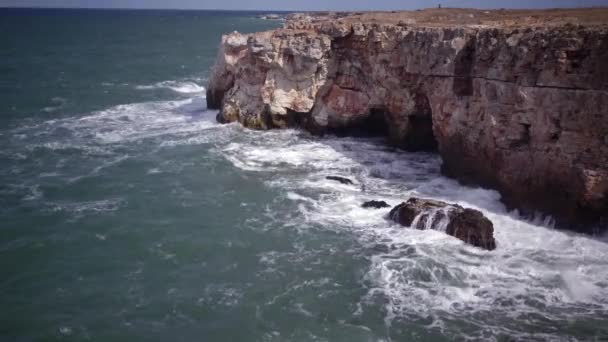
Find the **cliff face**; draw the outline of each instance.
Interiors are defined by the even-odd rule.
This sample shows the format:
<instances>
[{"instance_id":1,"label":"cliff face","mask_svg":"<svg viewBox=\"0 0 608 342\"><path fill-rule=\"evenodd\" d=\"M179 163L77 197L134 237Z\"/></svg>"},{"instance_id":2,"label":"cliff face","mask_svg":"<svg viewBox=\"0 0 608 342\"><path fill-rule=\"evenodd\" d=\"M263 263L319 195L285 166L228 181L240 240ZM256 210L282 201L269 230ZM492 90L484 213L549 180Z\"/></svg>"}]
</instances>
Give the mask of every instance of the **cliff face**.
<instances>
[{"instance_id":1,"label":"cliff face","mask_svg":"<svg viewBox=\"0 0 608 342\"><path fill-rule=\"evenodd\" d=\"M376 21L366 15L335 18L292 18L282 29L248 35L235 33L224 36L208 88L208 107L221 109L218 121L238 121L248 127L262 129L299 126L316 133L362 131L386 134L390 143L411 150L438 149L443 159L443 172L462 181L498 188L508 205L525 210L550 213L567 225L598 226L608 218L608 28L604 25L583 26L559 23L534 26L537 22L525 24L524 17L511 23L495 19L477 22L438 24L420 19L413 13ZM490 13L475 11L465 16L472 18Z\"/></svg>"}]
</instances>

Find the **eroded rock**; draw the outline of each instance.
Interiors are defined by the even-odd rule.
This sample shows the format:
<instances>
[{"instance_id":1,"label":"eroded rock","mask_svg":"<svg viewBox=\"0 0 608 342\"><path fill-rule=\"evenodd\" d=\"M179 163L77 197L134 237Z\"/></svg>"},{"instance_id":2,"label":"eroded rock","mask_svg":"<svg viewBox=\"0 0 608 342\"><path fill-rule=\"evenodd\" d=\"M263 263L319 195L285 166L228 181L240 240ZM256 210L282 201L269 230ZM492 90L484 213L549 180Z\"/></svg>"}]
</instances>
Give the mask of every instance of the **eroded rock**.
<instances>
[{"instance_id":1,"label":"eroded rock","mask_svg":"<svg viewBox=\"0 0 608 342\"><path fill-rule=\"evenodd\" d=\"M493 250L497 247L493 234L493 223L480 212L476 210L462 207L458 205L433 200L416 198L411 198L406 202L402 203L393 208L389 213L389 217L396 222L402 225L421 230L430 229L442 231L463 241L474 246L489 250Z\"/></svg>"},{"instance_id":2,"label":"eroded rock","mask_svg":"<svg viewBox=\"0 0 608 342\"><path fill-rule=\"evenodd\" d=\"M409 150L438 150L443 158L443 173L463 182L477 184L497 189L508 206L527 212L541 211L553 215L561 226L590 231L599 222L608 221L608 74L608 9L581 10L566 16L587 26L566 25L559 11L535 12L534 20L527 20L531 12L492 11L488 13L472 10L442 9L441 20L431 11L388 13L362 13L346 16L330 14L292 16L282 29L245 35L234 33L224 36L207 91L208 107L220 109L219 120L223 122L238 121L248 127L260 129L300 126L314 133L350 131L371 128L386 135L390 144Z\"/></svg>"},{"instance_id":3,"label":"eroded rock","mask_svg":"<svg viewBox=\"0 0 608 342\"><path fill-rule=\"evenodd\" d=\"M384 201L381 201L374 200L363 203L362 206L364 208L370 208L377 209L386 208L390 207L390 205Z\"/></svg>"},{"instance_id":4,"label":"eroded rock","mask_svg":"<svg viewBox=\"0 0 608 342\"><path fill-rule=\"evenodd\" d=\"M338 176L327 176L326 179L336 181L342 184L349 185L355 184L353 182L353 181L347 178Z\"/></svg>"}]
</instances>

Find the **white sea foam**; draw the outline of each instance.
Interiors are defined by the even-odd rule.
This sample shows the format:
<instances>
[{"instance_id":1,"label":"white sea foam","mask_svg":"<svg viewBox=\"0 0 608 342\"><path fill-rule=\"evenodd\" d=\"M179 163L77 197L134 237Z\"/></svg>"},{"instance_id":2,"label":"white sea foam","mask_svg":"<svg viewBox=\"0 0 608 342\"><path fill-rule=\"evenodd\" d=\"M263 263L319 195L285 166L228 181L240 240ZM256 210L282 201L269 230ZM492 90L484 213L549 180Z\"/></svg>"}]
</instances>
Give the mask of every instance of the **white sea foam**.
<instances>
[{"instance_id":1,"label":"white sea foam","mask_svg":"<svg viewBox=\"0 0 608 342\"><path fill-rule=\"evenodd\" d=\"M55 97L51 99L51 101L52 105L44 108L43 109L44 112L52 113L62 108L66 105L67 101L66 99L59 97Z\"/></svg>"},{"instance_id":2,"label":"white sea foam","mask_svg":"<svg viewBox=\"0 0 608 342\"><path fill-rule=\"evenodd\" d=\"M590 317L608 311L608 243L584 236L557 231L550 228L551 223L540 217L533 221L522 220L517 214L507 212L496 191L463 186L439 174L441 160L434 154L400 152L386 147L379 139L315 138L296 130L253 131L235 124L219 125L215 122L215 111L204 111L204 97L195 96L187 99L121 105L76 118L50 120L36 127L22 126L13 132L16 137L22 135L24 141L35 132L43 132L50 137L34 143L28 149L44 148L59 152L70 149L78 149L95 156L103 155L105 161L89 171L93 174L100 173L129 157L121 147L142 143L161 150L177 146L207 144L213 154L221 156L243 171L267 175L266 184L284 194L279 200L293 202L296 212L289 214L288 220L269 211L264 219L277 221L268 223L253 217L245 223L263 230L282 228L304 229L314 227L353 234L364 248L370 249L379 244L389 247L375 252L369 259L369 268L361 280L369 290L359 305L361 315L366 309L366 303L380 302L385 304L387 324L413 316L433 318L430 328L442 330L455 317L496 333L504 332L519 337L518 324L528 324L535 317L557 321L567 321L574 317ZM383 200L394 206L412 196L438 199L481 210L494 224L498 248L491 252L480 250L438 231L423 231L403 228L386 219L389 209L374 210L361 208L362 203L369 200ZM53 208L81 215L118 209L124 203L119 199L75 203L55 203ZM237 305L243 295L229 287L210 289L206 302L216 294L227 305ZM277 258L290 257L295 262L312 252L298 249L298 255L288 256L274 252L260 256L260 262L273 269ZM330 175L347 176L355 184L345 185L325 178ZM471 317L487 313L504 320L481 321ZM33 187L25 200L38 199L42 195ZM149 174L164 172L170 165L148 169ZM66 131L72 136L68 139L60 139Z\"/></svg>"},{"instance_id":3,"label":"white sea foam","mask_svg":"<svg viewBox=\"0 0 608 342\"><path fill-rule=\"evenodd\" d=\"M102 145L130 142L144 139L168 136L180 138L184 136L193 137L188 135L193 133L195 138L203 130L217 126L214 112L204 110L204 97L192 97L187 99L175 101L163 101L120 105L77 118L69 118L57 120L50 120L42 124L48 127L42 130L49 134L58 129L68 130L74 136L65 141L57 140L33 144L30 148L43 147L55 150L72 148L79 149L90 149L94 152L101 152L106 149ZM41 127L35 127L38 131Z\"/></svg>"},{"instance_id":4,"label":"white sea foam","mask_svg":"<svg viewBox=\"0 0 608 342\"><path fill-rule=\"evenodd\" d=\"M63 326L59 328L59 332L63 335L72 335L73 331L71 327L65 326Z\"/></svg>"},{"instance_id":5,"label":"white sea foam","mask_svg":"<svg viewBox=\"0 0 608 342\"><path fill-rule=\"evenodd\" d=\"M81 116L53 119L35 123L25 123L11 131L11 136L23 150L23 161L34 153L46 150L57 154L54 165L48 165L54 168L40 175L41 178L52 176L63 179L69 183L73 183L87 177L94 177L107 173L109 169L114 169L138 152L131 152L132 148L141 145L149 147L154 151L181 145L215 143L231 137L215 122L216 111L205 111L205 100L203 96L196 95L189 98L175 101L160 101L120 105ZM51 210L67 210L77 214L108 210L113 210L113 205L103 202L72 204L66 203L49 203ZM22 193L22 201L32 201L40 199L44 195L38 186L23 184L21 189L14 190ZM163 164L161 168L150 169L150 174L173 170L180 165ZM12 167L4 172L22 173L22 168ZM73 167L74 163L78 163L78 167Z\"/></svg>"},{"instance_id":6,"label":"white sea foam","mask_svg":"<svg viewBox=\"0 0 608 342\"><path fill-rule=\"evenodd\" d=\"M358 236L362 244L370 247L379 243L395 247L371 256L369 270L363 279L370 289L363 302L373 302L378 298L385 302L387 323L414 315L433 318L432 328L443 329L449 317L464 319L489 312L497 319L493 323L470 321L472 325L483 324L478 329L528 338L519 324L534 324L533 319L567 321L574 317L593 317L598 311L608 314L608 244L590 237L554 230L546 219L523 220L515 213L507 212L496 191L463 186L439 174L440 160L437 156L396 151L385 148L380 141L372 140L328 137L316 139L296 131L285 130L264 132L245 131L238 139L223 146L218 151L235 166L249 172L273 173L267 184L285 192L285 198L295 202L300 214L300 226L315 224L329 229L346 230ZM491 252L475 248L441 232L405 229L385 219L389 209L373 210L360 208L363 202L373 199L382 199L394 206L411 196L418 196L442 200L480 210L493 222L498 248ZM328 175L343 175L353 180L355 185L344 185L324 178ZM470 335L473 340L483 335Z\"/></svg>"},{"instance_id":7,"label":"white sea foam","mask_svg":"<svg viewBox=\"0 0 608 342\"><path fill-rule=\"evenodd\" d=\"M38 184L30 186L27 187L28 193L23 198L24 201L30 201L37 200L43 197L43 193L40 189L40 187Z\"/></svg>"},{"instance_id":8,"label":"white sea foam","mask_svg":"<svg viewBox=\"0 0 608 342\"><path fill-rule=\"evenodd\" d=\"M159 168L152 168L147 171L148 176L149 175L156 174L158 174L162 172Z\"/></svg>"},{"instance_id":9,"label":"white sea foam","mask_svg":"<svg viewBox=\"0 0 608 342\"><path fill-rule=\"evenodd\" d=\"M94 201L76 202L57 202L49 203L50 208L54 211L64 211L71 212L75 214L91 213L100 212L109 212L117 210L120 206L124 204L123 200L119 198L115 199L101 200Z\"/></svg>"},{"instance_id":10,"label":"white sea foam","mask_svg":"<svg viewBox=\"0 0 608 342\"><path fill-rule=\"evenodd\" d=\"M205 92L205 88L192 81L163 81L152 85L140 85L135 87L136 89L141 90L165 89L169 89L177 93L190 94L202 93Z\"/></svg>"}]
</instances>

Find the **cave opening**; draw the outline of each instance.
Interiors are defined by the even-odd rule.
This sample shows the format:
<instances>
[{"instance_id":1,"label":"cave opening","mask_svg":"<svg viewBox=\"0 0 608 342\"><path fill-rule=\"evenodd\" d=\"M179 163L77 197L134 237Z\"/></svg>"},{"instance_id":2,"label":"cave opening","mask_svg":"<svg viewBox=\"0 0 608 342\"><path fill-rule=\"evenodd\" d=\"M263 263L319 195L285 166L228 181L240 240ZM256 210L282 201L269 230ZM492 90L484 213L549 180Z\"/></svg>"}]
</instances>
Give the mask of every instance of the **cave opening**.
<instances>
[{"instance_id":1,"label":"cave opening","mask_svg":"<svg viewBox=\"0 0 608 342\"><path fill-rule=\"evenodd\" d=\"M438 144L433 131L433 121L431 107L427 97L423 94L417 94L414 98L415 104L411 112L398 115L394 115L390 113L383 107L371 107L368 115L358 121L346 126L336 127L329 129L330 133L340 136L369 137L384 137L390 145L409 151L438 152Z\"/></svg>"},{"instance_id":2,"label":"cave opening","mask_svg":"<svg viewBox=\"0 0 608 342\"><path fill-rule=\"evenodd\" d=\"M366 116L346 126L329 128L329 132L338 136L369 137L386 137L389 133L389 128L386 111L382 108L372 108Z\"/></svg>"},{"instance_id":3,"label":"cave opening","mask_svg":"<svg viewBox=\"0 0 608 342\"><path fill-rule=\"evenodd\" d=\"M347 136L356 137L383 137L390 146L410 151L438 152L438 145L435 135L432 108L425 88L413 86L404 88L392 94L384 99L385 103L378 101L368 105L365 111L361 111L355 115L348 115L345 110L359 109L361 106L352 106L345 103L340 103L346 108L340 108L335 114L328 117L325 127L315 125L315 119L309 116L308 124L295 123L299 126L318 134L328 133L343 137ZM302 113L298 113L298 117L302 117Z\"/></svg>"},{"instance_id":4,"label":"cave opening","mask_svg":"<svg viewBox=\"0 0 608 342\"><path fill-rule=\"evenodd\" d=\"M388 127L387 112L382 108L372 108L369 115L365 121L364 125L367 129L368 135L373 136L387 136L389 131Z\"/></svg>"},{"instance_id":5,"label":"cave opening","mask_svg":"<svg viewBox=\"0 0 608 342\"><path fill-rule=\"evenodd\" d=\"M411 115L409 118L409 127L407 133L403 138L403 143L402 141L403 148L409 151L423 151L434 152L438 150L438 145L433 130L433 123L431 115Z\"/></svg>"}]
</instances>

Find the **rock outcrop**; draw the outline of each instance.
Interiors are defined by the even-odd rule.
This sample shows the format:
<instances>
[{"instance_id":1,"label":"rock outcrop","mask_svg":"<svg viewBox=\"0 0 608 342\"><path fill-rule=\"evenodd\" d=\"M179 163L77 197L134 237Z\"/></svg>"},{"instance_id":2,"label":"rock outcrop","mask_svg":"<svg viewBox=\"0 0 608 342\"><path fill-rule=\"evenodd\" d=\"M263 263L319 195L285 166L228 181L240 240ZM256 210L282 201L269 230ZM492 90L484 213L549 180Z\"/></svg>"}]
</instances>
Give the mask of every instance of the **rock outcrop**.
<instances>
[{"instance_id":1,"label":"rock outcrop","mask_svg":"<svg viewBox=\"0 0 608 342\"><path fill-rule=\"evenodd\" d=\"M463 241L474 246L489 250L493 250L497 247L493 234L493 223L488 219L479 211L444 202L425 199L411 198L407 201L397 206L390 211L389 216L394 221L402 225L421 230L430 229L442 231Z\"/></svg>"},{"instance_id":2,"label":"rock outcrop","mask_svg":"<svg viewBox=\"0 0 608 342\"><path fill-rule=\"evenodd\" d=\"M338 176L327 176L326 179L329 180L335 181L345 185L352 185L354 184L353 181L347 178Z\"/></svg>"},{"instance_id":3,"label":"rock outcrop","mask_svg":"<svg viewBox=\"0 0 608 342\"><path fill-rule=\"evenodd\" d=\"M326 18L295 16L282 29L246 35L235 33L224 36L207 91L208 107L221 109L217 119L222 122L238 121L248 127L262 129L298 126L315 133L332 132L365 132L386 135L388 143L410 150L438 150L443 160L443 172L462 181L494 188L500 191L506 204L530 213L539 211L553 215L564 226L586 230L608 222L608 92L608 9L534 12L530 11L443 10L376 14L370 13Z\"/></svg>"},{"instance_id":4,"label":"rock outcrop","mask_svg":"<svg viewBox=\"0 0 608 342\"><path fill-rule=\"evenodd\" d=\"M372 200L370 201L368 201L362 204L362 208L368 208L379 209L386 208L390 207L390 205L384 201Z\"/></svg>"}]
</instances>

